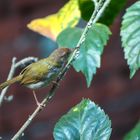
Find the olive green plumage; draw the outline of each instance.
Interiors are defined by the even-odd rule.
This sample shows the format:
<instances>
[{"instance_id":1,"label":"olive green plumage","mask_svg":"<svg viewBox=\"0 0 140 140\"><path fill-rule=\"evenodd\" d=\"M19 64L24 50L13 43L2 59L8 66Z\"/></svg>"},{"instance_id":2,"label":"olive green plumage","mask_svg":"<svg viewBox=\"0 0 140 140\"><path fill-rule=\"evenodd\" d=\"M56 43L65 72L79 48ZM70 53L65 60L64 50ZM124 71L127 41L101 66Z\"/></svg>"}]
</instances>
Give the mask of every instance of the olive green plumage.
<instances>
[{"instance_id":1,"label":"olive green plumage","mask_svg":"<svg viewBox=\"0 0 140 140\"><path fill-rule=\"evenodd\" d=\"M58 48L48 57L40 60L36 62L31 64L22 70L20 74L14 78L5 82L1 84L0 85L0 89L2 89L16 82L21 83L19 84L24 85L32 89L35 89L43 87L48 85L57 77L59 73L62 69L67 61L69 56L71 52L71 50L67 48Z\"/></svg>"}]
</instances>

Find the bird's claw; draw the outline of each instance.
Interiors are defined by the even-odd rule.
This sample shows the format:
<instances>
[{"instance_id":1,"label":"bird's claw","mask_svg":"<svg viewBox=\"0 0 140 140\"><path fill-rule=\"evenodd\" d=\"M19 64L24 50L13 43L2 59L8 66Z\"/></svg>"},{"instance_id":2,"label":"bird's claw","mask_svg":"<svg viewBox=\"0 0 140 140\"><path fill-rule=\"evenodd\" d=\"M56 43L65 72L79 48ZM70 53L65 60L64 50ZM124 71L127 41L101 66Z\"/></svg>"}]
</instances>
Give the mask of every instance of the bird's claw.
<instances>
[{"instance_id":1,"label":"bird's claw","mask_svg":"<svg viewBox=\"0 0 140 140\"><path fill-rule=\"evenodd\" d=\"M37 106L42 109L43 108L45 107L45 104L44 104L37 102Z\"/></svg>"},{"instance_id":2,"label":"bird's claw","mask_svg":"<svg viewBox=\"0 0 140 140\"><path fill-rule=\"evenodd\" d=\"M45 107L45 104L39 102L36 96L35 91L33 91L33 93L37 106L41 108L41 109Z\"/></svg>"}]
</instances>

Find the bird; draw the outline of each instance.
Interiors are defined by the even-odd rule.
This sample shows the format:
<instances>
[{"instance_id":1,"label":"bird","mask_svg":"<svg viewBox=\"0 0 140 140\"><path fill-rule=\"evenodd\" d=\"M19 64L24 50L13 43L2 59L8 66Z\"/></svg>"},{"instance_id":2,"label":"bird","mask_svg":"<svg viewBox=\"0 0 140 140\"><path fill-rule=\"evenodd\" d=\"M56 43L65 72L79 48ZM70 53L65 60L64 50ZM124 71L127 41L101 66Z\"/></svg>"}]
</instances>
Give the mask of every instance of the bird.
<instances>
[{"instance_id":1,"label":"bird","mask_svg":"<svg viewBox=\"0 0 140 140\"><path fill-rule=\"evenodd\" d=\"M33 90L34 95L37 103L38 104L37 98L36 98L34 90L44 87L46 87L52 83L58 76L61 71L64 67L72 51L71 49L67 48L58 48L50 54L51 55L46 58L40 59L39 61L32 63L26 67L21 71L19 75L1 84L0 83L0 88L1 90L8 86L12 85L10 84L18 83L21 85L25 86Z\"/></svg>"}]
</instances>

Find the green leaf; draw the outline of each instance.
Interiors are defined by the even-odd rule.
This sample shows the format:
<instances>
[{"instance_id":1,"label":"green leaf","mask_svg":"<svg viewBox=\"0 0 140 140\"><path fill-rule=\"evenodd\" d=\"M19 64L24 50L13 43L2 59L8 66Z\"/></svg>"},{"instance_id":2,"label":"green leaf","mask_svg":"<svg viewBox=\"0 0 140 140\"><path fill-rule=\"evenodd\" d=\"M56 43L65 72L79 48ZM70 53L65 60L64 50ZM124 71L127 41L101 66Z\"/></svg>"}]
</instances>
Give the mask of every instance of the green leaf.
<instances>
[{"instance_id":1,"label":"green leaf","mask_svg":"<svg viewBox=\"0 0 140 140\"><path fill-rule=\"evenodd\" d=\"M130 69L130 78L132 78L137 70L139 69L140 65L140 1L137 2L128 8L124 16L123 17L122 25L121 30L121 35L122 45L124 50L125 58L126 59Z\"/></svg>"},{"instance_id":2,"label":"green leaf","mask_svg":"<svg viewBox=\"0 0 140 140\"><path fill-rule=\"evenodd\" d=\"M62 47L75 48L75 47L77 44L79 40L83 30L79 28L67 28L67 29L61 32L57 38L57 42L61 48Z\"/></svg>"},{"instance_id":3,"label":"green leaf","mask_svg":"<svg viewBox=\"0 0 140 140\"><path fill-rule=\"evenodd\" d=\"M92 0L79 0L79 6L81 13L82 18L87 21L89 20L93 12L94 8L94 4Z\"/></svg>"},{"instance_id":4,"label":"green leaf","mask_svg":"<svg viewBox=\"0 0 140 140\"><path fill-rule=\"evenodd\" d=\"M89 87L93 78L93 76L96 72L96 68L98 68L100 67L101 55L109 37L109 33L110 35L111 33L108 27L102 24L100 24L98 23L91 27L91 28L87 34L86 38L84 42L81 46L80 48L80 52L78 58L73 62L73 66L77 72L81 72L80 71L85 75L87 83L88 88ZM76 46L79 39L82 33L82 29L76 28L69 28L60 33L60 34L57 39L58 44L61 46L72 48L73 48Z\"/></svg>"},{"instance_id":5,"label":"green leaf","mask_svg":"<svg viewBox=\"0 0 140 140\"><path fill-rule=\"evenodd\" d=\"M59 120L55 126L53 135L54 135L55 140L109 140L109 138L111 134L111 122L108 117L100 107L98 106L93 102L88 99L84 99L79 104L74 107L65 115Z\"/></svg>"},{"instance_id":6,"label":"green leaf","mask_svg":"<svg viewBox=\"0 0 140 140\"><path fill-rule=\"evenodd\" d=\"M132 129L124 138L124 140L140 140L140 122L135 126L136 127Z\"/></svg>"},{"instance_id":7,"label":"green leaf","mask_svg":"<svg viewBox=\"0 0 140 140\"><path fill-rule=\"evenodd\" d=\"M102 16L99 20L99 22L109 26L110 25L112 24L116 17L118 15L125 5L127 1L128 0L111 0L110 4L109 5L106 9Z\"/></svg>"},{"instance_id":8,"label":"green leaf","mask_svg":"<svg viewBox=\"0 0 140 140\"><path fill-rule=\"evenodd\" d=\"M85 76L86 78L88 88L89 87L93 78L93 75L96 74L96 68L98 68L100 67L101 59L101 55L109 37L110 32L107 26L106 26L102 24L96 24L95 26L91 27L91 28L87 34L86 38L84 42L80 48L80 51L79 56L73 63L73 65L76 71L79 72L81 71Z\"/></svg>"},{"instance_id":9,"label":"green leaf","mask_svg":"<svg viewBox=\"0 0 140 140\"><path fill-rule=\"evenodd\" d=\"M110 4L109 5L106 9L102 16L99 20L99 22L104 24L107 25L111 25L113 22L115 18L119 13L124 6L126 4L127 0L111 0ZM79 0L79 5L81 13L82 18L86 20L87 21L89 20L93 12L94 8L94 4L92 0Z\"/></svg>"}]
</instances>

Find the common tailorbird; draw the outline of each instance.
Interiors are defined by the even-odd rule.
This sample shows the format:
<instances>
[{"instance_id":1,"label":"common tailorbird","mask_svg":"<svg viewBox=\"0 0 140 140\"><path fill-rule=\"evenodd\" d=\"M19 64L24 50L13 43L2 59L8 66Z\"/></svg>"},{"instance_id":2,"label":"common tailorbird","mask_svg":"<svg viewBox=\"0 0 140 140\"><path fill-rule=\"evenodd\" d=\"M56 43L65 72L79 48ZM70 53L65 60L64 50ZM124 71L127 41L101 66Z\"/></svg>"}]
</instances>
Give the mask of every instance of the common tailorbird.
<instances>
[{"instance_id":1,"label":"common tailorbird","mask_svg":"<svg viewBox=\"0 0 140 140\"><path fill-rule=\"evenodd\" d=\"M40 60L29 65L23 69L19 75L1 84L0 85L0 89L2 89L12 84L17 83L18 83L27 87L33 90L43 87L48 86L51 82L55 80L62 69L66 63L71 52L72 51L68 48L58 48L48 57Z\"/></svg>"}]
</instances>

